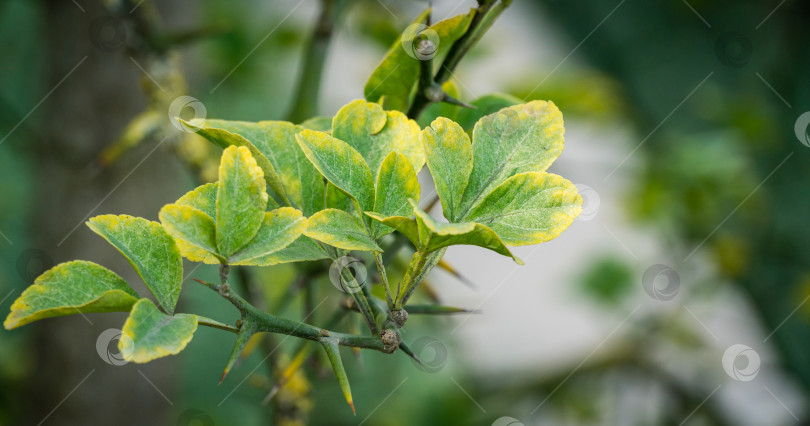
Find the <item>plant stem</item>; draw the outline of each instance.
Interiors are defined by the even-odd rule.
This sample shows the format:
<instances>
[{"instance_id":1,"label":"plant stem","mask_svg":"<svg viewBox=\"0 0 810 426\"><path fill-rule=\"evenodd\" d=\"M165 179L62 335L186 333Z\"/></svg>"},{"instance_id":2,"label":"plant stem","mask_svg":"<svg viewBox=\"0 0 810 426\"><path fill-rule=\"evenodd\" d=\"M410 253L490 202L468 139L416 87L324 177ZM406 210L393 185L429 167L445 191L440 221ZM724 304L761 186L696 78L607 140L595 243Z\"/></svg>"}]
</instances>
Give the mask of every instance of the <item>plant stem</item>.
<instances>
[{"instance_id":1,"label":"plant stem","mask_svg":"<svg viewBox=\"0 0 810 426\"><path fill-rule=\"evenodd\" d=\"M382 342L378 337L355 335L336 332L324 329L305 323L278 317L260 310L252 305L225 285L218 285L195 279L196 281L217 292L239 309L243 314L243 321L252 325L256 332L278 333L319 342L324 338L336 339L339 345L376 350L387 353Z\"/></svg>"},{"instance_id":2,"label":"plant stem","mask_svg":"<svg viewBox=\"0 0 810 426\"><path fill-rule=\"evenodd\" d=\"M380 333L367 298L362 289L361 285L357 283L356 278L345 267L340 270L341 285L350 294L369 327L372 335L376 336Z\"/></svg>"},{"instance_id":3,"label":"plant stem","mask_svg":"<svg viewBox=\"0 0 810 426\"><path fill-rule=\"evenodd\" d=\"M288 120L297 123L316 115L318 111L318 102L324 65L335 25L345 5L345 0L321 0L321 11L312 34L305 48L300 74L291 109L288 115Z\"/></svg>"},{"instance_id":4,"label":"plant stem","mask_svg":"<svg viewBox=\"0 0 810 426\"><path fill-rule=\"evenodd\" d=\"M465 34L453 43L434 77L427 86L421 79L416 94L407 114L409 118L417 119L424 109L436 100L427 94L436 86L440 87L451 77L453 72L462 59L483 36L492 25L496 19L510 4L512 0L486 0L481 2L475 13ZM432 75L432 69L428 75Z\"/></svg>"},{"instance_id":5,"label":"plant stem","mask_svg":"<svg viewBox=\"0 0 810 426\"><path fill-rule=\"evenodd\" d=\"M445 82L451 77L453 72L462 59L483 36L488 30L494 22L497 17L509 6L512 0L488 0L479 6L465 34L461 37L452 45L440 67L435 78L436 83L441 84Z\"/></svg>"}]
</instances>

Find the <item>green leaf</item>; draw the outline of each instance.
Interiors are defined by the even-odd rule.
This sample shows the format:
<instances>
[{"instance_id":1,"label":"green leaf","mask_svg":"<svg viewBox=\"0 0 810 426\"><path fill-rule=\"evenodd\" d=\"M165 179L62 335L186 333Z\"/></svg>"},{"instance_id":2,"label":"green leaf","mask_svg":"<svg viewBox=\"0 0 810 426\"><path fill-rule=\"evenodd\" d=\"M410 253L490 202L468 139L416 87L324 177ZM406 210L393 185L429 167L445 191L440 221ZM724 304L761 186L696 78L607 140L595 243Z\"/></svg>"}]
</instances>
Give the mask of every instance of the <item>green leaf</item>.
<instances>
[{"instance_id":1,"label":"green leaf","mask_svg":"<svg viewBox=\"0 0 810 426\"><path fill-rule=\"evenodd\" d=\"M330 258L329 256L317 242L310 238L302 235L297 239L286 247L273 253L257 258L251 260L251 265L262 266L268 266L285 263L308 261L313 261Z\"/></svg>"},{"instance_id":2,"label":"green leaf","mask_svg":"<svg viewBox=\"0 0 810 426\"><path fill-rule=\"evenodd\" d=\"M502 109L523 103L521 99L515 97L507 94L491 94L480 97L471 103L476 109L457 107L457 114L454 120L468 133L472 132L475 125L482 117L498 112Z\"/></svg>"},{"instance_id":3,"label":"green leaf","mask_svg":"<svg viewBox=\"0 0 810 426\"><path fill-rule=\"evenodd\" d=\"M227 258L236 252L254 238L262 224L268 199L262 172L248 149L244 147L228 147L224 151L220 165L216 210L216 241L219 254Z\"/></svg>"},{"instance_id":4,"label":"green leaf","mask_svg":"<svg viewBox=\"0 0 810 426\"><path fill-rule=\"evenodd\" d=\"M451 221L458 221L460 204L473 167L472 156L473 150L468 136L460 126L451 120L440 117L433 122L430 127L425 128L420 136L426 155L428 167L434 180L437 193L441 201L444 216Z\"/></svg>"},{"instance_id":5,"label":"green leaf","mask_svg":"<svg viewBox=\"0 0 810 426\"><path fill-rule=\"evenodd\" d=\"M436 102L427 106L420 115L417 122L421 130L422 129L430 125L436 118L443 117L456 121L460 109L469 109L445 102ZM457 99L461 98L459 90L452 80L447 80L442 86L443 91L452 98Z\"/></svg>"},{"instance_id":6,"label":"green leaf","mask_svg":"<svg viewBox=\"0 0 810 426\"><path fill-rule=\"evenodd\" d=\"M303 234L307 227L307 221L299 210L288 207L284 207L272 211L265 214L263 223L256 236L249 243L230 258L231 263L243 265L253 264L254 259L262 258L286 247Z\"/></svg>"},{"instance_id":7,"label":"green leaf","mask_svg":"<svg viewBox=\"0 0 810 426\"><path fill-rule=\"evenodd\" d=\"M296 139L304 153L310 161L328 181L355 200L362 211L369 211L373 208L374 196L374 184L371 172L361 154L348 144L325 133L309 130L305 130L297 134Z\"/></svg>"},{"instance_id":8,"label":"green leaf","mask_svg":"<svg viewBox=\"0 0 810 426\"><path fill-rule=\"evenodd\" d=\"M224 149L230 146L243 147L248 149L258 165L263 170L263 178L274 192L278 195L285 204L291 204L283 185L281 178L273 165L270 161L250 140L239 134L233 132L227 129L234 127L239 127L240 122L235 122L223 120L207 119L193 119L188 121L178 118L179 121L210 141Z\"/></svg>"},{"instance_id":9,"label":"green leaf","mask_svg":"<svg viewBox=\"0 0 810 426\"><path fill-rule=\"evenodd\" d=\"M158 358L176 354L183 350L191 340L197 327L197 316L189 314L179 314L172 316L167 315L159 311L155 305L148 299L141 299L134 306L122 329L122 335L119 341L119 349L125 360L137 363L145 363Z\"/></svg>"},{"instance_id":10,"label":"green leaf","mask_svg":"<svg viewBox=\"0 0 810 426\"><path fill-rule=\"evenodd\" d=\"M414 168L403 154L396 152L391 152L385 159L381 165L377 178L376 192L374 206L374 211L386 217L412 215L412 208L408 201L410 198L418 200L420 195L420 186ZM378 238L393 231L393 229L378 222L372 225L372 237Z\"/></svg>"},{"instance_id":11,"label":"green leaf","mask_svg":"<svg viewBox=\"0 0 810 426\"><path fill-rule=\"evenodd\" d=\"M12 305L10 313L4 323L4 327L9 330L42 319L80 313L127 312L137 301L137 295L122 278L110 270L89 261L72 261L57 265L39 276L32 286L28 287Z\"/></svg>"},{"instance_id":12,"label":"green leaf","mask_svg":"<svg viewBox=\"0 0 810 426\"><path fill-rule=\"evenodd\" d=\"M308 219L308 225L305 235L316 240L323 242L332 246L347 250L376 251L381 252L382 250L368 234L363 223L358 217L337 209L326 209L317 213Z\"/></svg>"},{"instance_id":13,"label":"green leaf","mask_svg":"<svg viewBox=\"0 0 810 426\"><path fill-rule=\"evenodd\" d=\"M170 204L163 207L158 215L166 232L174 238L181 255L195 262L203 262L209 264L216 264L226 260L217 254L216 239L216 225L213 219L201 211L192 207L183 205Z\"/></svg>"},{"instance_id":14,"label":"green leaf","mask_svg":"<svg viewBox=\"0 0 810 426\"><path fill-rule=\"evenodd\" d=\"M307 129L325 132L330 134L331 130L332 122L333 118L328 116L318 116L307 119L298 125Z\"/></svg>"},{"instance_id":15,"label":"green leaf","mask_svg":"<svg viewBox=\"0 0 810 426\"><path fill-rule=\"evenodd\" d=\"M420 248L420 240L418 226L415 219L411 217L397 216L386 217L377 213L371 212L366 212L365 214L377 222L403 234L412 242L415 247Z\"/></svg>"},{"instance_id":16,"label":"green leaf","mask_svg":"<svg viewBox=\"0 0 810 426\"><path fill-rule=\"evenodd\" d=\"M420 237L420 247L428 253L453 245L473 245L489 249L505 256L512 257L515 262L522 265L522 260L514 256L493 230L482 224L472 222L456 223L441 223L436 221L416 205L415 201L411 200L413 206Z\"/></svg>"},{"instance_id":17,"label":"green leaf","mask_svg":"<svg viewBox=\"0 0 810 426\"><path fill-rule=\"evenodd\" d=\"M218 190L218 184L215 182L202 185L187 193L177 200L174 204L181 206L188 206L196 209L208 215L212 220L216 220L216 202Z\"/></svg>"},{"instance_id":18,"label":"green leaf","mask_svg":"<svg viewBox=\"0 0 810 426\"><path fill-rule=\"evenodd\" d=\"M413 24L421 24L425 22L430 13L430 8L416 18L403 36L397 38L382 61L372 73L364 88L364 95L367 100L376 102L383 98L383 105L386 110L394 110L405 111L409 106L420 72L419 61L413 51L405 51L406 47L412 49L417 33L413 31ZM455 16L441 21L432 26L426 32L434 31L438 38L438 50L434 61L438 63L455 41L466 32L474 13L474 8L468 13Z\"/></svg>"},{"instance_id":19,"label":"green leaf","mask_svg":"<svg viewBox=\"0 0 810 426\"><path fill-rule=\"evenodd\" d=\"M182 258L173 238L167 233L159 223L136 217L125 215L104 215L91 218L87 223L88 227L106 240L125 256L130 263L163 308L169 313L173 313L180 293L183 277Z\"/></svg>"},{"instance_id":20,"label":"green leaf","mask_svg":"<svg viewBox=\"0 0 810 426\"><path fill-rule=\"evenodd\" d=\"M320 339L320 341L330 361L344 397L354 413L356 414L351 392L350 386L347 375L340 356L339 347L337 339L328 337Z\"/></svg>"},{"instance_id":21,"label":"green leaf","mask_svg":"<svg viewBox=\"0 0 810 426\"><path fill-rule=\"evenodd\" d=\"M475 210L469 215L468 219L484 224L492 228L505 243L512 245L536 244L553 239L566 229L581 212L582 199L573 183L557 175L543 172L529 172L516 175L504 182L487 195Z\"/></svg>"},{"instance_id":22,"label":"green leaf","mask_svg":"<svg viewBox=\"0 0 810 426\"><path fill-rule=\"evenodd\" d=\"M295 141L295 135L305 128L285 121L271 121L249 122L217 120L206 120L206 126L214 126L240 136L250 142L270 163L276 173L291 206L303 211L305 215L311 215L323 208L323 190L322 178L320 174L307 159Z\"/></svg>"},{"instance_id":23,"label":"green leaf","mask_svg":"<svg viewBox=\"0 0 810 426\"><path fill-rule=\"evenodd\" d=\"M375 178L380 165L390 152L394 151L404 154L415 170L420 170L424 164L424 155L422 147L417 140L420 129L417 123L398 111L386 111L378 104L359 99L351 102L340 109L334 117L332 125L332 136L347 143L358 151L364 158Z\"/></svg>"},{"instance_id":24,"label":"green leaf","mask_svg":"<svg viewBox=\"0 0 810 426\"><path fill-rule=\"evenodd\" d=\"M493 189L514 175L525 172L544 172L562 152L564 131L562 114L552 102L534 101L528 103L507 108L483 118L475 125L473 132L473 168L469 182L463 196L459 218L463 219Z\"/></svg>"}]
</instances>

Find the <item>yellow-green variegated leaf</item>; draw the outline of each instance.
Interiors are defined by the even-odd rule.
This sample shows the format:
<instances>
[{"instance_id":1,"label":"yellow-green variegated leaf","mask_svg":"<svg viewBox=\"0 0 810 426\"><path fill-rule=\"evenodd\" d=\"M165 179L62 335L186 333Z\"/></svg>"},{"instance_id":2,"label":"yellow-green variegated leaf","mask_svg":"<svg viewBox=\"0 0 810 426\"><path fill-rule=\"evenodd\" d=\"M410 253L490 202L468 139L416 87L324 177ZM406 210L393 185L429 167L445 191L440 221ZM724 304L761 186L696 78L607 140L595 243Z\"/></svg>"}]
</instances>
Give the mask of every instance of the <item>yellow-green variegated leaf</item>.
<instances>
[{"instance_id":1,"label":"yellow-green variegated leaf","mask_svg":"<svg viewBox=\"0 0 810 426\"><path fill-rule=\"evenodd\" d=\"M340 109L334 117L332 125L332 136L345 142L354 148L362 155L375 177L380 165L390 152L395 151L403 154L408 160L416 171L420 170L424 164L424 155L422 147L418 141L420 129L417 123L398 111L386 111L378 104L359 99L351 102Z\"/></svg>"},{"instance_id":2,"label":"yellow-green variegated leaf","mask_svg":"<svg viewBox=\"0 0 810 426\"><path fill-rule=\"evenodd\" d=\"M536 244L553 239L566 229L581 212L582 199L573 183L557 175L543 172L530 172L516 175L495 188L468 217L469 220L484 224L493 229L504 242L510 245L519 245Z\"/></svg>"},{"instance_id":3,"label":"yellow-green variegated leaf","mask_svg":"<svg viewBox=\"0 0 810 426\"><path fill-rule=\"evenodd\" d=\"M441 202L444 216L449 220L454 222L458 220L461 201L473 167L472 158L472 147L468 136L458 124L446 118L440 117L433 121L430 126L425 128L420 135L420 139L426 154L428 167L434 180L437 193Z\"/></svg>"},{"instance_id":4,"label":"yellow-green variegated leaf","mask_svg":"<svg viewBox=\"0 0 810 426\"><path fill-rule=\"evenodd\" d=\"M373 209L374 195L374 183L371 171L360 153L348 144L325 133L311 130L304 130L295 137L299 145L309 160L329 182L355 200L362 211L369 211Z\"/></svg>"},{"instance_id":5,"label":"yellow-green variegated leaf","mask_svg":"<svg viewBox=\"0 0 810 426\"><path fill-rule=\"evenodd\" d=\"M420 239L420 245L423 250L430 252L453 245L472 245L482 247L512 258L515 262L522 265L522 261L513 254L495 232L488 227L479 223L470 222L456 223L444 223L436 222L430 215L419 209L415 202L411 200L413 206Z\"/></svg>"},{"instance_id":6,"label":"yellow-green variegated leaf","mask_svg":"<svg viewBox=\"0 0 810 426\"><path fill-rule=\"evenodd\" d=\"M196 315L187 314L167 315L159 311L155 305L148 299L141 299L133 306L129 316L122 329L122 335L119 341L119 350L126 361L138 363L145 363L158 358L170 355L174 355L182 351L191 340L198 325Z\"/></svg>"},{"instance_id":7,"label":"yellow-green variegated leaf","mask_svg":"<svg viewBox=\"0 0 810 426\"><path fill-rule=\"evenodd\" d=\"M429 8L415 19L402 36L397 38L382 61L373 72L366 84L364 90L364 95L367 100L376 102L383 98L383 105L386 110L394 110L405 111L409 106L420 72L420 67L415 50L418 41L419 27L413 24L423 24L431 12ZM425 31L426 34L436 34L438 39L428 36L437 46L437 52L433 62L439 63L454 42L466 32L474 13L473 9L468 13L455 16L438 22Z\"/></svg>"},{"instance_id":8,"label":"yellow-green variegated leaf","mask_svg":"<svg viewBox=\"0 0 810 426\"><path fill-rule=\"evenodd\" d=\"M223 120L207 119L193 119L188 121L178 118L179 121L205 138L224 149L230 146L241 147L248 149L258 165L263 170L263 177L269 186L279 197L285 203L290 203L280 177L273 164L252 142L243 136L228 129L241 122L235 122ZM277 204L271 198L270 203Z\"/></svg>"},{"instance_id":9,"label":"yellow-green variegated leaf","mask_svg":"<svg viewBox=\"0 0 810 426\"><path fill-rule=\"evenodd\" d=\"M212 220L216 220L216 203L218 188L218 184L215 182L202 185L187 193L177 200L174 204L181 206L188 206L196 209L208 215Z\"/></svg>"},{"instance_id":10,"label":"yellow-green variegated leaf","mask_svg":"<svg viewBox=\"0 0 810 426\"><path fill-rule=\"evenodd\" d=\"M199 210L189 206L183 205L170 204L163 207L158 215L164 228L175 240L182 256L196 262L217 263L226 260L217 254L216 239L216 224L211 217Z\"/></svg>"},{"instance_id":11,"label":"yellow-green variegated leaf","mask_svg":"<svg viewBox=\"0 0 810 426\"><path fill-rule=\"evenodd\" d=\"M371 237L367 234L366 229L363 223L358 217L337 209L326 209L317 213L308 219L308 225L305 235L311 238L335 247L347 250L376 251L381 252L382 250Z\"/></svg>"},{"instance_id":12,"label":"yellow-green variegated leaf","mask_svg":"<svg viewBox=\"0 0 810 426\"><path fill-rule=\"evenodd\" d=\"M112 312L127 312L137 301L138 296L121 277L112 271L89 261L72 261L57 265L39 276L31 286L27 288L17 300L12 304L10 313L4 322L4 327L9 330L41 319L76 314Z\"/></svg>"},{"instance_id":13,"label":"yellow-green variegated leaf","mask_svg":"<svg viewBox=\"0 0 810 426\"><path fill-rule=\"evenodd\" d=\"M365 214L371 218L376 222L401 233L407 237L413 244L415 248L420 248L420 240L417 223L413 217L399 216L392 216L388 217L374 212L366 212Z\"/></svg>"},{"instance_id":14,"label":"yellow-green variegated leaf","mask_svg":"<svg viewBox=\"0 0 810 426\"><path fill-rule=\"evenodd\" d=\"M125 256L130 263L163 308L169 313L172 314L180 294L183 275L182 258L174 240L159 223L136 217L124 215L103 215L91 218L87 223L88 227L106 240Z\"/></svg>"},{"instance_id":15,"label":"yellow-green variegated leaf","mask_svg":"<svg viewBox=\"0 0 810 426\"><path fill-rule=\"evenodd\" d=\"M212 227L215 228L216 210L216 203L218 188L217 182L215 182L202 185L187 193L177 200L174 205L182 207L189 207L197 210L205 214L210 221ZM202 262L208 264L220 264L220 258L216 253L216 244L214 244L214 252L196 245L185 239L174 229L170 229L163 217L161 217L161 221L168 233L174 237L179 250L182 256L194 262ZM204 223L209 221L203 219Z\"/></svg>"},{"instance_id":16,"label":"yellow-green variegated leaf","mask_svg":"<svg viewBox=\"0 0 810 426\"><path fill-rule=\"evenodd\" d=\"M412 207L408 200L413 199L418 200L420 195L420 186L414 168L405 156L398 152L391 152L382 163L378 172L374 208L374 212L386 217L412 215ZM393 229L376 221L372 226L372 234L375 239L394 231Z\"/></svg>"},{"instance_id":17,"label":"yellow-green variegated leaf","mask_svg":"<svg viewBox=\"0 0 810 426\"><path fill-rule=\"evenodd\" d=\"M219 128L240 136L249 141L271 164L279 179L290 202L291 206L303 211L305 215L311 215L323 208L323 190L322 178L320 174L307 159L295 141L295 135L305 128L285 121L268 121L252 122L217 120L206 120L206 126Z\"/></svg>"},{"instance_id":18,"label":"yellow-green variegated leaf","mask_svg":"<svg viewBox=\"0 0 810 426\"><path fill-rule=\"evenodd\" d=\"M255 237L263 222L268 199L262 170L247 148L231 146L224 150L220 164L216 210L216 241L219 254L227 259Z\"/></svg>"},{"instance_id":19,"label":"yellow-green variegated leaf","mask_svg":"<svg viewBox=\"0 0 810 426\"><path fill-rule=\"evenodd\" d=\"M284 248L278 251L256 258L250 260L250 265L261 266L269 266L278 264L309 261L315 261L329 258L328 254L315 240L303 235Z\"/></svg>"},{"instance_id":20,"label":"yellow-green variegated leaf","mask_svg":"<svg viewBox=\"0 0 810 426\"><path fill-rule=\"evenodd\" d=\"M475 126L473 132L473 170L462 200L459 219L466 219L468 213L472 211L486 195L507 179L519 173L545 171L562 152L564 141L564 130L562 114L552 102L535 101L502 109L496 113L483 117Z\"/></svg>"},{"instance_id":21,"label":"yellow-green variegated leaf","mask_svg":"<svg viewBox=\"0 0 810 426\"><path fill-rule=\"evenodd\" d=\"M307 221L299 210L288 207L284 207L265 213L262 225L257 234L249 243L230 258L231 264L244 265L252 265L254 260L263 258L286 247L303 234L307 226Z\"/></svg>"}]
</instances>

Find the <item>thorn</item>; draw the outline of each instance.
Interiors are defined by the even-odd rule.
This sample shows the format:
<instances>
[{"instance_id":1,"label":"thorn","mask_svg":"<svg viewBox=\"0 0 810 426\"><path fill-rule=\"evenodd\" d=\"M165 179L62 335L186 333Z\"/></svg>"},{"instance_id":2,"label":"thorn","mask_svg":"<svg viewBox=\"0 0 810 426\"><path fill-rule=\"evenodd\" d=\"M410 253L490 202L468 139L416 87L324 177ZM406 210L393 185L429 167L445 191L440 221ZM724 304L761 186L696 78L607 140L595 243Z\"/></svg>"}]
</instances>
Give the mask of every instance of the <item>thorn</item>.
<instances>
[{"instance_id":1,"label":"thorn","mask_svg":"<svg viewBox=\"0 0 810 426\"><path fill-rule=\"evenodd\" d=\"M443 260L439 260L438 266L455 277L464 284L470 288L477 291L479 287L473 282L465 277L457 270L451 265Z\"/></svg>"},{"instance_id":2,"label":"thorn","mask_svg":"<svg viewBox=\"0 0 810 426\"><path fill-rule=\"evenodd\" d=\"M348 403L350 406L354 415L356 416L356 412L355 407L352 400L349 400Z\"/></svg>"},{"instance_id":3,"label":"thorn","mask_svg":"<svg viewBox=\"0 0 810 426\"><path fill-rule=\"evenodd\" d=\"M470 104L454 98L451 96L445 93L445 95L441 102L443 102L467 108L473 109L477 109L478 108L474 105Z\"/></svg>"},{"instance_id":4,"label":"thorn","mask_svg":"<svg viewBox=\"0 0 810 426\"><path fill-rule=\"evenodd\" d=\"M223 373L218 383L218 387L224 380L229 371L227 368Z\"/></svg>"},{"instance_id":5,"label":"thorn","mask_svg":"<svg viewBox=\"0 0 810 426\"><path fill-rule=\"evenodd\" d=\"M279 391L281 387L281 384L276 384L262 401L262 405L267 405L274 397Z\"/></svg>"}]
</instances>

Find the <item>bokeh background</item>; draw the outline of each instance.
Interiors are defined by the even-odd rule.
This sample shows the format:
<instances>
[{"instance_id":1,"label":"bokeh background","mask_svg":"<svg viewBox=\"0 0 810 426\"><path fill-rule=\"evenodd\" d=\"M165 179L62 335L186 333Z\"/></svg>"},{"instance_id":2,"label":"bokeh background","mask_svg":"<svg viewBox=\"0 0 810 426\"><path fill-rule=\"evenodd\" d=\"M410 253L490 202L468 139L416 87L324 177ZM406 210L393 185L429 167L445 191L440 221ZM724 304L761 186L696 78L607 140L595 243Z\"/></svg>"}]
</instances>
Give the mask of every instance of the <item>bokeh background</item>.
<instances>
[{"instance_id":1,"label":"bokeh background","mask_svg":"<svg viewBox=\"0 0 810 426\"><path fill-rule=\"evenodd\" d=\"M810 249L810 133L810 3L796 0L544 1L515 0L458 68L453 81L467 102L489 93L555 101L566 118L566 149L551 169L577 183L585 201L583 215L555 241L516 250L526 267L475 247L452 247L445 258L463 278L438 270L429 284L444 304L480 310L480 314L438 318L411 317L405 339L413 342L428 367L420 368L402 354L344 353L358 415L352 416L323 360L315 358L267 406L260 403L275 381L258 349L216 386L234 337L217 330L201 328L183 353L144 365L112 365L103 332L122 326L126 314L89 315L42 321L14 331L0 330L0 424L253 425L279 423L398 425L426 424L804 425L810 415ZM318 0L125 2L4 0L0 7L0 209L0 311L5 316L13 300L45 269L64 260L89 259L113 268L144 294L143 285L118 253L82 225L87 217L111 212L157 219L158 209L209 177L218 151L193 135L177 136L168 119L168 105L181 94L198 98L209 117L245 120L286 119L306 70L303 55L323 5ZM306 110L327 116L362 93L366 79L409 22L428 5L423 1L346 1L333 29L317 103ZM257 296L270 310L289 298L280 314L296 317L337 291L324 279L309 294L292 293L295 270L278 266L259 273ZM192 283L185 285L179 309L232 322L236 312L214 294ZM468 11L474 1L436 0L434 21ZM298 342L277 338L269 349L283 365ZM186 266L188 276L213 277L214 268ZM320 325L327 319L316 310L309 321Z\"/></svg>"}]
</instances>

